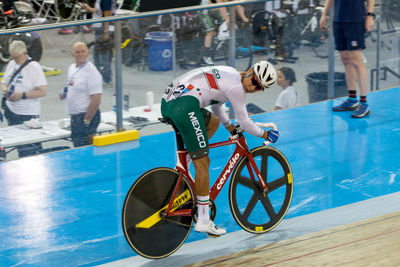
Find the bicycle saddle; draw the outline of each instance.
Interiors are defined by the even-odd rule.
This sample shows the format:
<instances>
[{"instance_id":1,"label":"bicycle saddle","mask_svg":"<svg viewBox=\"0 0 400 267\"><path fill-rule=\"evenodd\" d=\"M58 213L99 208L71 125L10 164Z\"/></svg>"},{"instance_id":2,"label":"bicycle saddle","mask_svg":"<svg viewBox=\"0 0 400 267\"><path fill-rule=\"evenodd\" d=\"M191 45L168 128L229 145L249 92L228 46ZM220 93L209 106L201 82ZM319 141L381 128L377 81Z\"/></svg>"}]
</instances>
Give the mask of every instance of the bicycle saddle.
<instances>
[{"instance_id":1,"label":"bicycle saddle","mask_svg":"<svg viewBox=\"0 0 400 267\"><path fill-rule=\"evenodd\" d=\"M169 118L158 118L158 120L162 123L169 125L171 125L178 136L179 134L180 136L180 131L178 129L175 125L173 121Z\"/></svg>"},{"instance_id":2,"label":"bicycle saddle","mask_svg":"<svg viewBox=\"0 0 400 267\"><path fill-rule=\"evenodd\" d=\"M162 123L172 125L174 125L172 120L168 118L158 118L158 120Z\"/></svg>"}]
</instances>

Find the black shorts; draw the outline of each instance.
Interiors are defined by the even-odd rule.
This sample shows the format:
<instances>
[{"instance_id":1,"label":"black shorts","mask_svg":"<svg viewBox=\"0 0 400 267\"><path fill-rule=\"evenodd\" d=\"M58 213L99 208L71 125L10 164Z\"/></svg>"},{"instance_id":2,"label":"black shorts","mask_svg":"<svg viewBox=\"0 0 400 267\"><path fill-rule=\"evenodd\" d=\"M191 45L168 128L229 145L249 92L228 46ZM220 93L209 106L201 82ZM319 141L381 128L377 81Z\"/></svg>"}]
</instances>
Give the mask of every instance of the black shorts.
<instances>
[{"instance_id":1,"label":"black shorts","mask_svg":"<svg viewBox=\"0 0 400 267\"><path fill-rule=\"evenodd\" d=\"M333 27L334 34L335 40L335 49L339 51L366 49L365 42L365 22L334 22Z\"/></svg>"}]
</instances>

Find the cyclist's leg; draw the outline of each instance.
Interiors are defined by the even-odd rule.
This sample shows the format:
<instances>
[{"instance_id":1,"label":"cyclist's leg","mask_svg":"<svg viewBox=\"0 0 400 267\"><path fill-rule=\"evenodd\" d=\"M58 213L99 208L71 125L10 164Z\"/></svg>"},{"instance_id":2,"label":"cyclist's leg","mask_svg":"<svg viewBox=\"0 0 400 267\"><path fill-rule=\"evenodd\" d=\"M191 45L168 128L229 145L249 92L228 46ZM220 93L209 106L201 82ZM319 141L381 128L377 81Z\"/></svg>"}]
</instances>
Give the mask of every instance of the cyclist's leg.
<instances>
[{"instance_id":1,"label":"cyclist's leg","mask_svg":"<svg viewBox=\"0 0 400 267\"><path fill-rule=\"evenodd\" d=\"M210 112L209 110L205 109L201 109L203 113L203 117L205 122L207 133L208 139L209 139L214 135L217 130L219 126L220 122L217 116Z\"/></svg>"},{"instance_id":2,"label":"cyclist's leg","mask_svg":"<svg viewBox=\"0 0 400 267\"><path fill-rule=\"evenodd\" d=\"M197 200L197 217L198 219L195 226L195 232L203 232L207 233L212 236L219 236L225 234L226 230L222 228L217 227L210 218L209 209L209 168L210 160L208 155L197 159L193 159L193 164L195 168L195 180Z\"/></svg>"},{"instance_id":3,"label":"cyclist's leg","mask_svg":"<svg viewBox=\"0 0 400 267\"><path fill-rule=\"evenodd\" d=\"M198 217L199 219L194 229L199 232L205 232L217 236L227 233L224 229L217 228L211 220L210 222L209 211L209 169L208 146L208 137L206 133L206 126L203 113L200 108L198 99L192 96L184 96L168 102L163 101L162 108L162 115L171 119L180 132L187 150L193 161L195 169L195 178L197 201Z\"/></svg>"},{"instance_id":4,"label":"cyclist's leg","mask_svg":"<svg viewBox=\"0 0 400 267\"><path fill-rule=\"evenodd\" d=\"M196 194L198 197L205 197L209 195L209 168L210 160L208 156L208 155L201 158L195 159L193 160L193 164L195 168L195 180ZM209 220L208 212L204 214L198 214L199 216L199 220L202 219L202 222L206 224ZM207 212L208 210L208 200L210 199L206 198L207 203L199 203L202 209L206 209L207 207ZM198 210L198 212L200 211L202 210ZM205 207L202 206L204 205ZM205 216L200 216L203 215Z\"/></svg>"},{"instance_id":5,"label":"cyclist's leg","mask_svg":"<svg viewBox=\"0 0 400 267\"><path fill-rule=\"evenodd\" d=\"M202 53L203 55L203 61L207 64L213 65L212 57L213 58L211 45L212 47L212 39L213 37L216 33L214 24L212 20L208 14L207 13L199 12L197 16L198 19L202 27L203 32L205 33Z\"/></svg>"},{"instance_id":6,"label":"cyclist's leg","mask_svg":"<svg viewBox=\"0 0 400 267\"><path fill-rule=\"evenodd\" d=\"M207 135L208 139L209 139L214 135L218 128L220 123L218 117L213 114L208 110L203 108L204 109L201 109L205 123L206 127ZM189 170L189 167L192 162L192 160L189 154L187 154L187 158L186 159L188 168Z\"/></svg>"}]
</instances>

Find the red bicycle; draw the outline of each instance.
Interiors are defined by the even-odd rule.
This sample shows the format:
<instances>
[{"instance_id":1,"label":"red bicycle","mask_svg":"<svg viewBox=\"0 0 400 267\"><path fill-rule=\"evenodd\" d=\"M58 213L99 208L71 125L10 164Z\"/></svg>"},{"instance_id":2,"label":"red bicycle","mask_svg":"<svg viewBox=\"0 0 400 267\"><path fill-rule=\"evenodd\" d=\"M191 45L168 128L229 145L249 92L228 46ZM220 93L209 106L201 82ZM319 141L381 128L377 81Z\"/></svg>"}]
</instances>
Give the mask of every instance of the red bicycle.
<instances>
[{"instance_id":1,"label":"red bicycle","mask_svg":"<svg viewBox=\"0 0 400 267\"><path fill-rule=\"evenodd\" d=\"M187 152L184 148L183 140L179 132L169 119L159 119L165 123L170 124L174 127L177 143L177 163L175 169L164 167L154 168L144 173L133 183L126 196L123 207L122 220L124 234L130 246L139 254L147 258L156 259L168 256L176 251L186 241L195 220L196 206L195 183L188 169L186 159ZM226 141L210 144L210 149L235 144L236 148L222 172L210 190L210 219L214 220L216 213L215 200L232 173L229 190L229 201L232 214L237 223L246 231L257 234L264 233L274 228L284 217L290 205L293 192L293 181L291 168L285 156L275 148L264 145L249 150L244 136L240 126L236 126L237 135ZM260 127L277 127L273 124L259 124Z\"/></svg>"}]
</instances>

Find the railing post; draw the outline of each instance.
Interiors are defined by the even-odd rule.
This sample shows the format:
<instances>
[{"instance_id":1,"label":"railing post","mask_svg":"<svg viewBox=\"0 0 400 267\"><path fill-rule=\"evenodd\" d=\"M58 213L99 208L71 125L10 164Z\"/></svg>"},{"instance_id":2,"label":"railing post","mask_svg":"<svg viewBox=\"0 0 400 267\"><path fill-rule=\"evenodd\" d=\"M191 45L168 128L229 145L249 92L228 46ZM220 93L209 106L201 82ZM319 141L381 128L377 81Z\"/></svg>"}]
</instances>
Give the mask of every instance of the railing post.
<instances>
[{"instance_id":1,"label":"railing post","mask_svg":"<svg viewBox=\"0 0 400 267\"><path fill-rule=\"evenodd\" d=\"M236 43L236 34L235 30L236 24L236 13L235 6L231 6L230 8L229 6L229 25L227 25L229 28L229 37L230 35L229 42L229 65L233 67L237 66L236 65L235 58L236 60L236 51L235 47ZM230 106L229 109L229 118L231 118L231 119L235 117L232 106Z\"/></svg>"},{"instance_id":2,"label":"railing post","mask_svg":"<svg viewBox=\"0 0 400 267\"><path fill-rule=\"evenodd\" d=\"M117 131L123 131L122 118L122 111L123 107L122 100L122 68L121 45L121 21L119 20L114 22L115 27L114 38L115 60L115 86L116 108L116 123Z\"/></svg>"},{"instance_id":3,"label":"railing post","mask_svg":"<svg viewBox=\"0 0 400 267\"><path fill-rule=\"evenodd\" d=\"M176 19L178 19L178 17L175 17L174 14L171 14L172 21L171 25L172 31L172 56L173 74L174 79L177 75L176 74L176 38Z\"/></svg>"},{"instance_id":4,"label":"railing post","mask_svg":"<svg viewBox=\"0 0 400 267\"><path fill-rule=\"evenodd\" d=\"M236 55L235 47L236 41L236 34L235 30L236 20L236 12L235 7L237 6L230 6L229 9L229 25L227 25L229 28L229 36L230 34L229 43L229 65L233 67L235 67L236 63L235 61Z\"/></svg>"},{"instance_id":5,"label":"railing post","mask_svg":"<svg viewBox=\"0 0 400 267\"><path fill-rule=\"evenodd\" d=\"M334 97L334 92L335 88L334 84L335 64L335 57L334 59L335 53L334 42L333 27L333 23L334 9L330 7L329 16L329 31L328 29L329 34L328 38L329 42L329 51L328 56L329 54L328 63L328 86L327 91L328 89L327 95L329 99L335 98Z\"/></svg>"},{"instance_id":6,"label":"railing post","mask_svg":"<svg viewBox=\"0 0 400 267\"><path fill-rule=\"evenodd\" d=\"M375 90L379 90L378 89L380 86L381 66L380 60L381 54L381 32L380 28L381 20L381 0L379 4L379 9L377 18L376 23L377 23L376 27L377 35L377 39L376 43L377 47L376 54L376 77L375 82L376 80ZM373 88L371 88L371 91L375 89Z\"/></svg>"}]
</instances>

